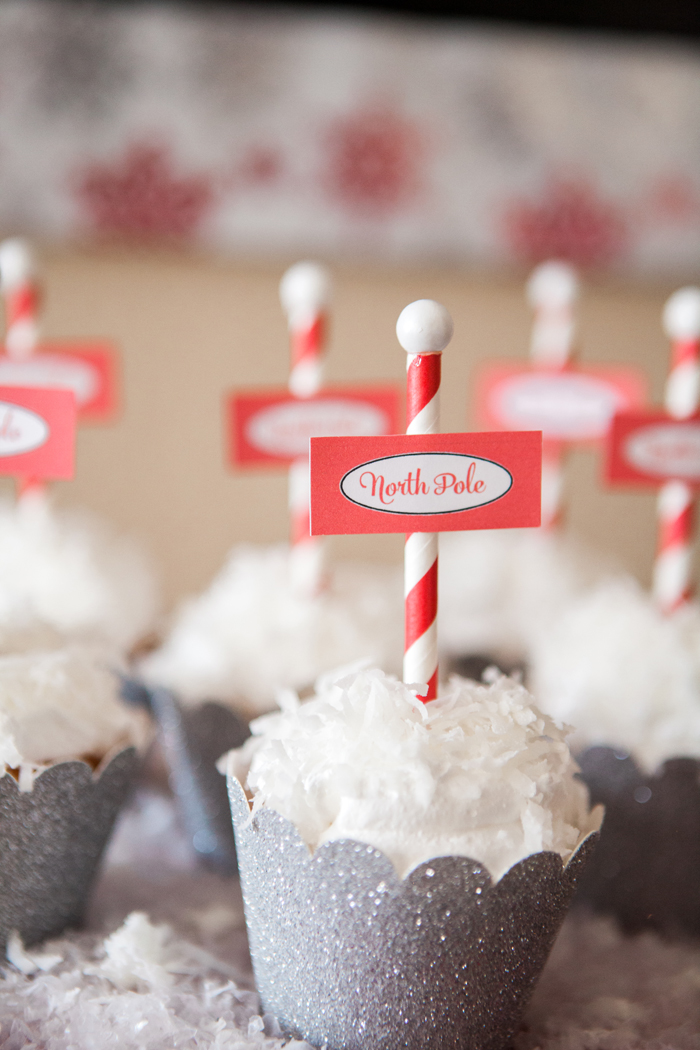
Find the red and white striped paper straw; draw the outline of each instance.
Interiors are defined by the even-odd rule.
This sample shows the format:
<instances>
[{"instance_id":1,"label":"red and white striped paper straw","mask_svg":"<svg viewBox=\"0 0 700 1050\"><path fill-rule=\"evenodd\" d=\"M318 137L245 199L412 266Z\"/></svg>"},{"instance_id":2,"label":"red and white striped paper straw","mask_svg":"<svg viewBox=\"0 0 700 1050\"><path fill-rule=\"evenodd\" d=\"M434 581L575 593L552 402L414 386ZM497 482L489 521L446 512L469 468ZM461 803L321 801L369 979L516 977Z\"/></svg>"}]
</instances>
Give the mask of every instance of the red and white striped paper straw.
<instances>
[{"instance_id":1,"label":"red and white striped paper straw","mask_svg":"<svg viewBox=\"0 0 700 1050\"><path fill-rule=\"evenodd\" d=\"M404 571L405 579L405 646L403 676L407 684L427 684L426 702L436 698L438 683L438 650L437 627L438 595L438 535L431 533L413 533L406 536ZM407 353L407 434L431 434L439 431L439 395L441 372L441 353L453 335L453 323L448 311L440 304L432 300L418 300L405 308L399 317L396 328L398 340Z\"/></svg>"},{"instance_id":2,"label":"red and white striped paper straw","mask_svg":"<svg viewBox=\"0 0 700 1050\"><path fill-rule=\"evenodd\" d=\"M550 261L542 264L533 271L527 285L527 299L534 311L530 348L530 357L534 366L549 370L566 368L573 354L575 331L575 305L578 295L578 280L575 269L564 262ZM563 513L564 475L564 459L560 442L545 441L543 448L542 477L542 527L548 529L554 528L561 524Z\"/></svg>"},{"instance_id":3,"label":"red and white striped paper straw","mask_svg":"<svg viewBox=\"0 0 700 1050\"><path fill-rule=\"evenodd\" d=\"M39 336L38 313L39 294L36 279L36 267L29 245L22 238L10 238L0 243L0 289L4 300L6 324L5 349L8 356L17 359L23 359L31 355L37 345Z\"/></svg>"},{"instance_id":4,"label":"red and white striped paper straw","mask_svg":"<svg viewBox=\"0 0 700 1050\"><path fill-rule=\"evenodd\" d=\"M658 545L653 577L653 592L657 603L664 613L672 613L690 599L692 592L692 546L695 496L691 488L681 480L664 483L659 493L657 509L659 525ZM696 414L700 407L700 288L687 287L679 290L670 297L665 306L663 316L664 329L671 340L671 365L665 389L664 403L668 414L675 419L686 419Z\"/></svg>"},{"instance_id":5,"label":"red and white striped paper straw","mask_svg":"<svg viewBox=\"0 0 700 1050\"><path fill-rule=\"evenodd\" d=\"M298 399L311 398L321 390L323 383L325 344L327 329L327 310L330 298L331 283L328 271L317 262L299 262L286 271L280 284L280 299L288 320L291 356L288 386L291 394ZM308 455L293 461L289 471L289 490L290 534L292 549L292 568L299 585L315 590L320 585L321 569L321 541L310 536L310 496L309 461Z\"/></svg>"},{"instance_id":6,"label":"red and white striped paper straw","mask_svg":"<svg viewBox=\"0 0 700 1050\"><path fill-rule=\"evenodd\" d=\"M36 264L29 244L23 238L9 238L0 243L0 289L4 302L6 326L4 344L6 355L16 360L26 360L35 350L39 340L38 307L39 303L39 292L36 276ZM46 496L46 486L43 481L30 477L18 477L17 482L18 497L24 501L36 498L43 501Z\"/></svg>"}]
</instances>

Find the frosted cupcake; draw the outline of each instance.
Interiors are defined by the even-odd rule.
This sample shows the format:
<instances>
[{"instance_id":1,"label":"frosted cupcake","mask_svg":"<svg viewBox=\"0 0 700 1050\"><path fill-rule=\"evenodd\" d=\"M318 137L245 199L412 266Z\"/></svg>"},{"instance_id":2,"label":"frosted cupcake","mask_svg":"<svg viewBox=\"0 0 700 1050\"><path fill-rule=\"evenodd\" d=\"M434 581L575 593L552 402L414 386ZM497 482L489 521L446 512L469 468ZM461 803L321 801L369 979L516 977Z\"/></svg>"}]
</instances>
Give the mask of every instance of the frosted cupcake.
<instances>
[{"instance_id":1,"label":"frosted cupcake","mask_svg":"<svg viewBox=\"0 0 700 1050\"><path fill-rule=\"evenodd\" d=\"M214 697L247 717L274 709L280 689L308 690L318 675L340 664L362 659L399 669L402 657L402 636L399 628L402 603L402 582L400 572L377 565L341 564L326 570L322 589L310 585L319 573L314 563L308 566L309 586L299 576L298 553L285 546L257 547L251 545L234 548L222 570L205 593L181 606L163 646L144 661L141 668L148 681L173 689L187 706Z\"/></svg>"},{"instance_id":2,"label":"frosted cupcake","mask_svg":"<svg viewBox=\"0 0 700 1050\"><path fill-rule=\"evenodd\" d=\"M242 546L234 549L220 574L205 593L182 607L163 646L144 660L140 668L150 688L151 706L159 725L159 734L193 847L204 863L226 873L236 871L235 849L224 781L216 772L215 762L224 749L239 746L248 735L247 718L274 708L281 690L307 690L318 674L341 661L386 659L392 667L400 666L402 639L396 628L402 598L400 573L377 566L339 565L325 572L319 590L318 544L303 548Z\"/></svg>"},{"instance_id":3,"label":"frosted cupcake","mask_svg":"<svg viewBox=\"0 0 700 1050\"><path fill-rule=\"evenodd\" d=\"M29 492L16 503L8 501L0 502L0 643L3 636L16 639L8 642L5 651L14 647L29 648L36 644L37 632L43 627L43 640L47 641L51 632L59 639L83 639L106 644L125 654L153 628L158 608L156 587L151 567L137 545L102 521L84 512L58 511L43 493Z\"/></svg>"},{"instance_id":4,"label":"frosted cupcake","mask_svg":"<svg viewBox=\"0 0 700 1050\"><path fill-rule=\"evenodd\" d=\"M466 658L483 655L485 663L490 659L504 667L527 664L533 647L541 635L546 634L572 601L591 587L612 574L612 564L573 538L555 531L527 529L446 534L441 539L440 565L440 637L446 661L456 667Z\"/></svg>"},{"instance_id":5,"label":"frosted cupcake","mask_svg":"<svg viewBox=\"0 0 700 1050\"><path fill-rule=\"evenodd\" d=\"M290 696L283 711L252 723L253 738L226 759L252 957L263 1005L277 1016L285 1032L329 1048L463 1045L472 1048L505 1045L514 1031L564 915L600 813L592 812L561 730L538 711L526 690L515 680L500 678L485 686L454 678L439 699L424 706L414 691L378 670L332 674L319 682L316 695L300 706ZM241 783L253 800L251 810Z\"/></svg>"},{"instance_id":6,"label":"frosted cupcake","mask_svg":"<svg viewBox=\"0 0 700 1050\"><path fill-rule=\"evenodd\" d=\"M621 578L601 585L575 601L532 651L532 681L543 708L554 718L572 722L577 728L572 740L594 799L606 803L606 823L586 893L598 907L615 913L628 928L651 925L668 932L700 932L700 885L697 878L700 854L700 610L696 602L687 604L672 615L663 615L633 578Z\"/></svg>"},{"instance_id":7,"label":"frosted cupcake","mask_svg":"<svg viewBox=\"0 0 700 1050\"><path fill-rule=\"evenodd\" d=\"M118 811L127 794L135 768L137 749L143 748L148 738L148 718L125 707L119 699L119 681L110 669L103 651L76 645L68 648L0 657L0 764L0 872L0 943L3 947L11 931L17 930L25 943L40 940L80 921L96 868Z\"/></svg>"}]
</instances>

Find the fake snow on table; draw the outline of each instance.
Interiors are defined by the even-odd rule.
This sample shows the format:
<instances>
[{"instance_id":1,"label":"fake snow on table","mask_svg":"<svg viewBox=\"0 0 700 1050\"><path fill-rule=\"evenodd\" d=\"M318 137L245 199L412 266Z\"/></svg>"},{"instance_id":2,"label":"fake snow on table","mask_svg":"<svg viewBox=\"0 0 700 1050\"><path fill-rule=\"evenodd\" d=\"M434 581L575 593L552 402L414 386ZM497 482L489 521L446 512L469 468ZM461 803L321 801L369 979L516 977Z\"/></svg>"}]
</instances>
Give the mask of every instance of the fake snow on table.
<instances>
[{"instance_id":1,"label":"fake snow on table","mask_svg":"<svg viewBox=\"0 0 700 1050\"><path fill-rule=\"evenodd\" d=\"M510 664L527 657L535 638L545 631L575 597L612 572L612 568L600 557L572 538L551 532L528 530L488 530L442 535L439 566L440 580L439 634L442 647L448 658L474 654L489 654Z\"/></svg>"},{"instance_id":2,"label":"fake snow on table","mask_svg":"<svg viewBox=\"0 0 700 1050\"><path fill-rule=\"evenodd\" d=\"M43 494L30 494L17 503L0 502L0 644L6 651L14 646L29 647L37 643L38 624L44 626L44 636L51 630L64 637L81 637L106 642L125 652L152 628L157 611L156 588L152 571L143 553L131 539L118 534L105 522L84 512L61 511L54 509Z\"/></svg>"},{"instance_id":3,"label":"fake snow on table","mask_svg":"<svg viewBox=\"0 0 700 1050\"><path fill-rule=\"evenodd\" d=\"M283 1045L273 1018L260 1018L256 993L240 989L231 978L231 967L195 946L177 938L167 926L153 925L143 913L133 912L121 927L103 940L84 934L49 943L44 950L26 951L15 938L0 994L0 1047L39 1047L49 1050L92 1050L110 1047L162 1050L173 1048L215 1048L219 1050L242 1050L249 1047L272 1050ZM289 1044L303 1050L308 1045L298 1042Z\"/></svg>"},{"instance_id":4,"label":"fake snow on table","mask_svg":"<svg viewBox=\"0 0 700 1050\"><path fill-rule=\"evenodd\" d=\"M274 1021L260 1017L257 998L252 991L238 881L192 870L184 839L173 855L172 845L179 836L172 800L141 791L121 819L91 910L89 933L75 934L28 951L34 973L25 974L6 964L0 986L0 1049L93 1050L97 1047L194 1050L278 1050L284 1041L264 1034L274 1030ZM671 944L652 934L625 938L610 921L580 915L567 918L514 1043L515 1050L642 1050L697 1050L700 1027L700 948L694 943ZM171 925L174 935L146 934L158 948L137 964L143 974L148 966L152 981L134 975L136 987L128 991L104 972L115 962L115 947L123 960L145 931L142 918L122 924L134 910L149 912L152 926ZM122 936L113 943L111 963L104 936L121 927ZM285 1044L295 1050L306 1050L305 1044Z\"/></svg>"},{"instance_id":5,"label":"fake snow on table","mask_svg":"<svg viewBox=\"0 0 700 1050\"><path fill-rule=\"evenodd\" d=\"M283 712L258 719L250 725L254 735L239 749L229 753L228 770L253 792L254 812L265 806L290 819L311 850L330 840L348 839L373 845L392 860L401 878L423 861L442 856L466 856L487 866L495 881L520 860L539 851L554 850L566 861L578 844L599 822L600 813L589 813L587 789L574 777L577 771L561 730L537 710L529 693L516 680L498 677L489 686L454 677L438 699L424 704L409 687L378 670L340 671L319 680L316 696L301 705L288 696Z\"/></svg>"},{"instance_id":6,"label":"fake snow on table","mask_svg":"<svg viewBox=\"0 0 700 1050\"><path fill-rule=\"evenodd\" d=\"M651 599L632 578L606 582L573 602L540 638L532 653L532 685L541 705L552 717L572 723L577 729L570 743L577 751L593 745L608 745L631 753L643 768L652 773L665 759L682 756L700 758L700 606L692 602L668 617L660 613Z\"/></svg>"},{"instance_id":7,"label":"fake snow on table","mask_svg":"<svg viewBox=\"0 0 700 1050\"><path fill-rule=\"evenodd\" d=\"M338 665L362 658L398 670L403 655L402 582L399 571L378 565L342 564L329 568L325 587L317 593L294 575L294 553L283 545L274 547L241 546L233 549L225 566L204 594L184 604L163 647L143 662L142 669L149 681L174 689L187 703L213 698L230 703L244 713L258 713L274 708L276 695L281 688L306 689L318 675Z\"/></svg>"}]
</instances>

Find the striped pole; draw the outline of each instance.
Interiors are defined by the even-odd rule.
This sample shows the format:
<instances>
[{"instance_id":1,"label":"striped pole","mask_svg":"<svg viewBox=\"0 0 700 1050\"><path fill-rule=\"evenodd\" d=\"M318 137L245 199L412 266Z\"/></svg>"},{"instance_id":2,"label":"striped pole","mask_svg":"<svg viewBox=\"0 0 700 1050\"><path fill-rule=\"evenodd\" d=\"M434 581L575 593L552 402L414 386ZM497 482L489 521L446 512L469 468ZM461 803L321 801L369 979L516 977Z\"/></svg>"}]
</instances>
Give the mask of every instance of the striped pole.
<instances>
[{"instance_id":1,"label":"striped pole","mask_svg":"<svg viewBox=\"0 0 700 1050\"><path fill-rule=\"evenodd\" d=\"M38 313L39 298L35 263L28 243L20 238L10 238L0 243L0 289L4 301L6 325L5 350L8 356L17 359L24 359L31 355L37 346L39 336Z\"/></svg>"},{"instance_id":2,"label":"striped pole","mask_svg":"<svg viewBox=\"0 0 700 1050\"><path fill-rule=\"evenodd\" d=\"M291 357L288 385L291 394L298 399L311 398L321 390L323 382L324 357L327 328L327 311L331 290L330 276L325 268L315 262L299 262L287 270L280 283L280 300L288 321ZM323 550L324 546L320 540L310 536L310 495L309 462L308 455L293 461L289 471L289 499L291 554L291 570L295 587L314 593L321 586Z\"/></svg>"},{"instance_id":3,"label":"striped pole","mask_svg":"<svg viewBox=\"0 0 700 1050\"><path fill-rule=\"evenodd\" d=\"M405 646L403 676L407 684L427 684L426 702L437 697L438 677L437 605L438 601L438 535L433 533L413 533L406 536L404 571L405 579ZM439 431L439 395L441 372L441 354L453 335L452 319L445 308L433 300L418 300L405 308L398 319L396 331L399 342L407 353L407 434L431 434Z\"/></svg>"},{"instance_id":4,"label":"striped pole","mask_svg":"<svg viewBox=\"0 0 700 1050\"><path fill-rule=\"evenodd\" d=\"M550 261L539 265L533 272L527 284L527 299L534 311L530 348L530 357L534 367L562 370L566 368L573 354L575 331L575 318L574 309L579 289L577 276L574 268L564 262ZM542 475L542 528L554 529L561 524L563 512L564 476L564 460L561 442L544 441Z\"/></svg>"},{"instance_id":5,"label":"striped pole","mask_svg":"<svg viewBox=\"0 0 700 1050\"><path fill-rule=\"evenodd\" d=\"M659 493L657 509L659 528L657 552L653 576L653 595L663 613L670 614L688 601L692 594L692 545L695 499L692 489L682 481L673 480L664 484ZM679 290L670 297L665 306L663 316L664 330L671 340L671 365L665 389L664 404L669 415L676 419L686 419L696 414L700 407L700 288L687 287Z\"/></svg>"},{"instance_id":6,"label":"striped pole","mask_svg":"<svg viewBox=\"0 0 700 1050\"><path fill-rule=\"evenodd\" d=\"M4 349L7 356L16 360L24 360L31 356L37 347L39 336L38 312L39 292L36 276L36 265L29 243L21 238L9 238L0 243L0 292L3 298L5 313L5 332ZM17 492L21 502L38 501L44 502L46 498L46 484L39 479L25 476L17 478Z\"/></svg>"}]
</instances>

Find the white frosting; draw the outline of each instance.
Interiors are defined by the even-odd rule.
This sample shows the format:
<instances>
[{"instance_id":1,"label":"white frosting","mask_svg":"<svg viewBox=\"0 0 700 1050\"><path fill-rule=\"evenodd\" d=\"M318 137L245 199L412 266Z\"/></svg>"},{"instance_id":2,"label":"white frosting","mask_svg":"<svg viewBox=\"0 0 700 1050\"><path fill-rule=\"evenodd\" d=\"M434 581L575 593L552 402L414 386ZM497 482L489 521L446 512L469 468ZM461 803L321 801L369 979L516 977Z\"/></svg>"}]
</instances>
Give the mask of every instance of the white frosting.
<instances>
[{"instance_id":1,"label":"white frosting","mask_svg":"<svg viewBox=\"0 0 700 1050\"><path fill-rule=\"evenodd\" d=\"M20 788L30 787L34 774L50 763L84 756L99 759L119 744L143 746L147 735L147 717L126 706L119 698L119 682L111 667L112 661L105 651L82 645L74 645L67 648L0 657L0 766L20 770Z\"/></svg>"},{"instance_id":2,"label":"white frosting","mask_svg":"<svg viewBox=\"0 0 700 1050\"><path fill-rule=\"evenodd\" d=\"M65 637L93 639L126 650L152 628L157 610L156 589L152 573L144 555L131 540L115 534L107 524L86 514L54 510L44 495L23 498L17 503L0 502L0 646L6 649L15 644L24 649L34 642L20 639L23 630L36 631L39 624ZM8 633L15 636L15 642L3 643L3 637Z\"/></svg>"},{"instance_id":3,"label":"white frosting","mask_svg":"<svg viewBox=\"0 0 700 1050\"><path fill-rule=\"evenodd\" d=\"M353 839L382 849L403 876L421 862L443 855L463 855L483 863L497 880L517 861L540 850L554 850L566 860L600 815L589 814L587 790L574 776L577 770L561 730L537 709L530 694L515 679L499 678L487 686L454 677L439 699L425 705L409 687L375 669L356 672L340 671L319 681L316 696L301 705L289 696L282 712L252 722L253 737L241 748L228 754L228 769L253 792L254 808L269 806L291 820L311 849L331 839Z\"/></svg>"},{"instance_id":4,"label":"white frosting","mask_svg":"<svg viewBox=\"0 0 700 1050\"><path fill-rule=\"evenodd\" d=\"M528 654L536 638L546 632L572 599L612 572L610 565L576 541L557 533L529 529L525 530L476 530L472 532L445 534L441 537L439 569L440 606L439 613L439 634L441 645L447 654L488 653L508 661L520 659Z\"/></svg>"},{"instance_id":5,"label":"white frosting","mask_svg":"<svg viewBox=\"0 0 700 1050\"><path fill-rule=\"evenodd\" d=\"M556 718L572 722L577 727L571 746L609 745L632 753L645 769L651 771L668 758L681 755L700 757L700 607L694 602L668 618L660 613L651 599L632 578L623 578L603 584L575 601L539 640L532 653L532 684L542 708Z\"/></svg>"},{"instance_id":6,"label":"white frosting","mask_svg":"<svg viewBox=\"0 0 700 1050\"><path fill-rule=\"evenodd\" d=\"M212 697L256 713L272 709L279 688L306 689L320 673L340 664L363 658L399 669L402 657L402 584L400 572L377 565L337 565L328 572L325 589L315 595L295 581L289 547L235 547L221 572L203 595L185 604L178 613L171 632L163 647L145 660L141 669L148 679L174 689L189 703Z\"/></svg>"}]
</instances>

